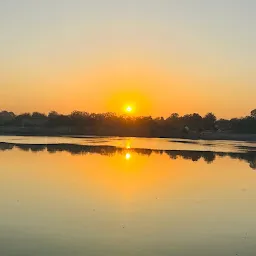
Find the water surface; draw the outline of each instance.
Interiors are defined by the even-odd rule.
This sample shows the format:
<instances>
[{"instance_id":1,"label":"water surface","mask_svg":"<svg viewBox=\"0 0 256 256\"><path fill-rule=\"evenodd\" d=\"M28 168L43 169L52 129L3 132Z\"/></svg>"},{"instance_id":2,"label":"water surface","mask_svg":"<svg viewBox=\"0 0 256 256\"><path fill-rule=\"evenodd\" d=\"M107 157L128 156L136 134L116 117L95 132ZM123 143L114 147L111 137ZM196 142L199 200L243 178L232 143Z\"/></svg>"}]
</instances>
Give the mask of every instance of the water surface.
<instances>
[{"instance_id":1,"label":"water surface","mask_svg":"<svg viewBox=\"0 0 256 256\"><path fill-rule=\"evenodd\" d=\"M81 255L110 256L121 255L176 255L180 256L195 255L255 255L256 243L256 175L255 171L256 155L253 143L232 142L178 141L165 139L105 138L86 138L0 137L1 180L0 207L0 255Z\"/></svg>"}]
</instances>

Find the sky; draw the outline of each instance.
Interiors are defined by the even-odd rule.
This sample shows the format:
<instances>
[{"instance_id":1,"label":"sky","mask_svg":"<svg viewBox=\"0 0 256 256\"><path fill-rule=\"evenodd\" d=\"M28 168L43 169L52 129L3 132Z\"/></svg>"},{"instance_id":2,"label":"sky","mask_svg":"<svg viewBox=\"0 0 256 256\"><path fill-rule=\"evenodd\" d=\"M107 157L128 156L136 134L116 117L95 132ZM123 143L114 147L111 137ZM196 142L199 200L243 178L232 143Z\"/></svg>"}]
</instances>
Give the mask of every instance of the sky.
<instances>
[{"instance_id":1,"label":"sky","mask_svg":"<svg viewBox=\"0 0 256 256\"><path fill-rule=\"evenodd\" d=\"M256 48L256 1L250 0L96 0L0 0L0 108L18 113L38 111L46 113L53 110L63 113L68 113L74 110L93 112L113 112L122 113L124 106L133 105L136 115L168 116L175 112L182 114L198 112L203 115L208 112L213 112L219 117L237 117L247 115L256 107L255 97L256 93Z\"/></svg>"}]
</instances>

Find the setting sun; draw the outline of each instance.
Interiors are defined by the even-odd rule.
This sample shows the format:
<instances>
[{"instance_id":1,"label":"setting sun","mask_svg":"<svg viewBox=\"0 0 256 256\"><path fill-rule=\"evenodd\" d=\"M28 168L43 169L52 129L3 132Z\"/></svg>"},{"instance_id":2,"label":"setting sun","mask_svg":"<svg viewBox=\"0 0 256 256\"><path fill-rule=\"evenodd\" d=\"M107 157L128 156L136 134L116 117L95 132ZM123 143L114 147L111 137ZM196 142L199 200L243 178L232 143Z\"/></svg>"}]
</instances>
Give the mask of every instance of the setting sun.
<instances>
[{"instance_id":1,"label":"setting sun","mask_svg":"<svg viewBox=\"0 0 256 256\"><path fill-rule=\"evenodd\" d=\"M133 110L134 109L130 106L127 106L126 108L126 112L131 113Z\"/></svg>"}]
</instances>

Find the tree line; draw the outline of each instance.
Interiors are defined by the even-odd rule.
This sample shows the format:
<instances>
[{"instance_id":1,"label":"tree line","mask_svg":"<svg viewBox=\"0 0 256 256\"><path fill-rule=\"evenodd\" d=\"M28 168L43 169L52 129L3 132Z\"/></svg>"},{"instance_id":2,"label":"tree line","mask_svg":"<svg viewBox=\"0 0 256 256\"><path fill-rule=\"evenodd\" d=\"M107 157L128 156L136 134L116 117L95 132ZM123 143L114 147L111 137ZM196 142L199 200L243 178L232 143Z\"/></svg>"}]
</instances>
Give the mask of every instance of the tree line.
<instances>
[{"instance_id":1,"label":"tree line","mask_svg":"<svg viewBox=\"0 0 256 256\"><path fill-rule=\"evenodd\" d=\"M177 113L173 113L168 118L158 117L154 118L150 116L140 116L118 115L114 113L91 113L79 111L74 111L69 114L60 114L55 111L51 111L48 115L39 112L25 113L17 115L12 112L4 111L0 112L0 126L8 128L9 127L32 128L53 129L65 129L71 133L81 134L96 135L144 136L168 136L177 133L185 133L192 132L200 133L206 131L225 131L241 133L256 133L256 108L248 116L240 118L224 119L217 119L213 113L209 113L203 116L197 113L188 114L181 116Z\"/></svg>"}]
</instances>

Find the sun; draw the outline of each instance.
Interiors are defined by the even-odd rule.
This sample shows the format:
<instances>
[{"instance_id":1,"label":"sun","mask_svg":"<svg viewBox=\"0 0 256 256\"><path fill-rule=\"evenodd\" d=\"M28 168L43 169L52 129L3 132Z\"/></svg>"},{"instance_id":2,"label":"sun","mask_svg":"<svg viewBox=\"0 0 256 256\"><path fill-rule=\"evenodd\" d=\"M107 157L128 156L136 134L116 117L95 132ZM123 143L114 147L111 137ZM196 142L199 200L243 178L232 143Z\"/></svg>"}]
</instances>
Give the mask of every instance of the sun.
<instances>
[{"instance_id":1,"label":"sun","mask_svg":"<svg viewBox=\"0 0 256 256\"><path fill-rule=\"evenodd\" d=\"M136 104L137 103L132 102L128 102L124 105L123 106L123 112L124 112L128 115L133 115L136 111L137 113Z\"/></svg>"},{"instance_id":2,"label":"sun","mask_svg":"<svg viewBox=\"0 0 256 256\"><path fill-rule=\"evenodd\" d=\"M131 113L133 110L132 106L128 105L130 106L127 106L125 110L127 111L125 112Z\"/></svg>"}]
</instances>

